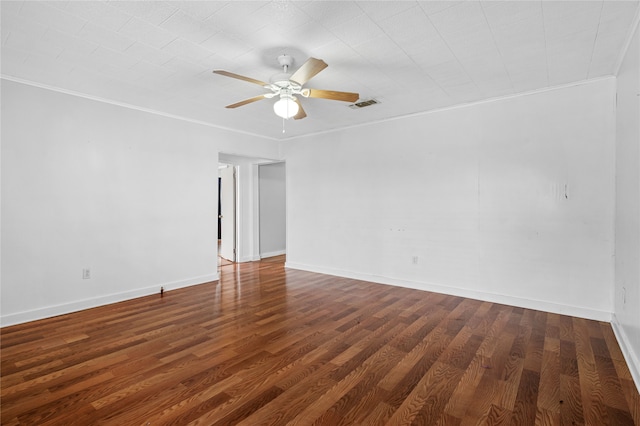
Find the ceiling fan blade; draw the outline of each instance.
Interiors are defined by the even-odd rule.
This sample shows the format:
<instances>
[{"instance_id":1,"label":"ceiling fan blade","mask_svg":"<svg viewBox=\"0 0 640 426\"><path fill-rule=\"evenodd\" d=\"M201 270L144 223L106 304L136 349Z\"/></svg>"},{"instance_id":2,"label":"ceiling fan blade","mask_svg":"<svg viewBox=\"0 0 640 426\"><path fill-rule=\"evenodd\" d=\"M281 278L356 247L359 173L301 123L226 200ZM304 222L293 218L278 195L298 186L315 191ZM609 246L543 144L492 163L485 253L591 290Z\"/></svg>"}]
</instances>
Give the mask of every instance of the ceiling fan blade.
<instances>
[{"instance_id":1,"label":"ceiling fan blade","mask_svg":"<svg viewBox=\"0 0 640 426\"><path fill-rule=\"evenodd\" d=\"M309 93L308 97L315 98L319 98L332 100L336 100L348 102L355 102L360 98L358 93L345 92L324 90L314 89L308 89Z\"/></svg>"},{"instance_id":2,"label":"ceiling fan blade","mask_svg":"<svg viewBox=\"0 0 640 426\"><path fill-rule=\"evenodd\" d=\"M268 97L264 95L260 95L258 96L241 101L230 105L227 105L226 108L235 108L267 98Z\"/></svg>"},{"instance_id":3,"label":"ceiling fan blade","mask_svg":"<svg viewBox=\"0 0 640 426\"><path fill-rule=\"evenodd\" d=\"M295 102L298 104L299 108L298 112L293 118L296 120L301 119L306 117L307 115L302 106L302 105L298 99L295 99Z\"/></svg>"},{"instance_id":4,"label":"ceiling fan blade","mask_svg":"<svg viewBox=\"0 0 640 426\"><path fill-rule=\"evenodd\" d=\"M213 73L245 81L259 85L264 87L269 85L269 83L247 77L237 74L222 70L214 70Z\"/></svg>"},{"instance_id":5,"label":"ceiling fan blade","mask_svg":"<svg viewBox=\"0 0 640 426\"><path fill-rule=\"evenodd\" d=\"M328 66L324 61L319 59L313 58L309 58L289 79L303 85L317 74Z\"/></svg>"}]
</instances>

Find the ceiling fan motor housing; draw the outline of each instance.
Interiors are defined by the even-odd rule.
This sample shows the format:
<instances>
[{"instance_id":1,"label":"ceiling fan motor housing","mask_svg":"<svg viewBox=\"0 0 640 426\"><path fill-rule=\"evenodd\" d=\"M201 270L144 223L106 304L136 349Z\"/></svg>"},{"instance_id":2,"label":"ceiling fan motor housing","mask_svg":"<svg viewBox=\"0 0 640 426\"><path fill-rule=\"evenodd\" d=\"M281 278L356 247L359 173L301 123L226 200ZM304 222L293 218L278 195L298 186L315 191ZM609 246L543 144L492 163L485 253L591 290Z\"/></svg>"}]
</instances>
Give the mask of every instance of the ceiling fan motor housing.
<instances>
[{"instance_id":1,"label":"ceiling fan motor housing","mask_svg":"<svg viewBox=\"0 0 640 426\"><path fill-rule=\"evenodd\" d=\"M291 78L291 73L280 73L273 75L270 79L270 83L282 88L287 87L293 84L297 84L297 85L299 89L300 85L296 83L289 80L290 76Z\"/></svg>"}]
</instances>

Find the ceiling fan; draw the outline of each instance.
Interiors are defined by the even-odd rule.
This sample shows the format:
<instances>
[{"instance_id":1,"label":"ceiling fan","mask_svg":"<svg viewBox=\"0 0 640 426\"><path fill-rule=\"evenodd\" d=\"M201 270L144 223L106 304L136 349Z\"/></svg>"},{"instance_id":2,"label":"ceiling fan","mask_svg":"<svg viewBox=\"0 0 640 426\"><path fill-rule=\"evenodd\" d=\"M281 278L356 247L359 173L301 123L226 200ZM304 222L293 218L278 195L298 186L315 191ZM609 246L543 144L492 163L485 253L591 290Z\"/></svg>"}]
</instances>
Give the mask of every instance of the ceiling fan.
<instances>
[{"instance_id":1,"label":"ceiling fan","mask_svg":"<svg viewBox=\"0 0 640 426\"><path fill-rule=\"evenodd\" d=\"M287 71L293 62L293 57L286 55L280 55L277 59L284 72L275 75L271 78L269 83L222 70L213 70L214 73L229 77L238 79L259 85L266 89L270 92L232 104L226 106L226 108L235 108L264 99L279 98L274 105L274 112L279 116L286 119L290 118L299 119L305 118L306 114L300 102L295 95L299 95L303 97L318 98L351 102L355 102L359 97L358 93L345 92L303 88L304 84L328 66L322 59L310 58L297 70L292 74Z\"/></svg>"}]
</instances>

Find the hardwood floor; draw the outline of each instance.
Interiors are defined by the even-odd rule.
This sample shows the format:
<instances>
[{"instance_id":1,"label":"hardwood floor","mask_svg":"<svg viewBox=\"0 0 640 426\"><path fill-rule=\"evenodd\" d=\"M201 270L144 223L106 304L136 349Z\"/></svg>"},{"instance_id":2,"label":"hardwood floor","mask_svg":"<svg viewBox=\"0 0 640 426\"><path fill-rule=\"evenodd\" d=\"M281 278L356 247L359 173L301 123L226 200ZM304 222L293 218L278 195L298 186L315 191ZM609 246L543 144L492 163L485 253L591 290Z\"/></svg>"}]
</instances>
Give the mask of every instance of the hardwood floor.
<instances>
[{"instance_id":1,"label":"hardwood floor","mask_svg":"<svg viewBox=\"0 0 640 426\"><path fill-rule=\"evenodd\" d=\"M640 425L640 399L609 324L485 302L286 269L282 257L251 263L222 266L220 282L213 282L58 317L1 329L1 421L3 425L144 425L186 424L215 425L310 424L535 425Z\"/></svg>"}]
</instances>

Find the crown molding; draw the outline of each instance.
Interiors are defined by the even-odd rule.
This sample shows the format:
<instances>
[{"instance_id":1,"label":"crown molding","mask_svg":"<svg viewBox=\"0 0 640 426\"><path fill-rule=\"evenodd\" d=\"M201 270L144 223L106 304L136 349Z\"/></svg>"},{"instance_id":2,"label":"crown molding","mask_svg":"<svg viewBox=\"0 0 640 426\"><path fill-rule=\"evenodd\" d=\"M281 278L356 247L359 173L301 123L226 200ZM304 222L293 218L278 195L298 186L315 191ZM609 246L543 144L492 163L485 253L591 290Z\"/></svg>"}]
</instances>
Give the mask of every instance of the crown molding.
<instances>
[{"instance_id":1,"label":"crown molding","mask_svg":"<svg viewBox=\"0 0 640 426\"><path fill-rule=\"evenodd\" d=\"M218 129L274 141L279 141L280 139L235 129L228 127L218 125L204 121L151 109L109 99L61 88L2 74L0 74L0 79L40 88L77 97L117 106L138 111L161 116L177 120L205 126Z\"/></svg>"},{"instance_id":2,"label":"crown molding","mask_svg":"<svg viewBox=\"0 0 640 426\"><path fill-rule=\"evenodd\" d=\"M617 76L618 75L623 62L626 56L633 39L634 34L638 29L640 22L640 2L635 13L634 19L626 38L625 43L618 56L616 63L614 67L614 75Z\"/></svg>"},{"instance_id":3,"label":"crown molding","mask_svg":"<svg viewBox=\"0 0 640 426\"><path fill-rule=\"evenodd\" d=\"M396 116L368 122L300 135L281 138L276 138L231 128L164 112L103 98L18 78L0 74L0 79L2 79L74 96L105 103L169 118L201 125L238 134L242 134L278 142L288 142L310 137L338 132L350 129L357 128L414 117L418 117L440 112L464 108L526 96L572 87L589 84L604 80L615 79L615 75L606 76L574 82L522 92L453 105L420 112Z\"/></svg>"},{"instance_id":4,"label":"crown molding","mask_svg":"<svg viewBox=\"0 0 640 426\"><path fill-rule=\"evenodd\" d=\"M336 132L348 129L363 127L375 124L399 120L407 118L418 117L436 113L464 108L511 99L562 89L590 84L617 78L613 75L609 75L590 79L537 89L529 91L485 99L471 102L463 103L435 109L387 118L349 126L301 135L278 140L282 142L295 141L293 140Z\"/></svg>"}]
</instances>

